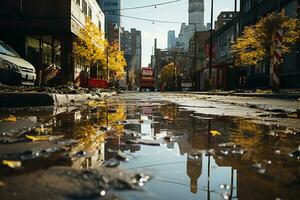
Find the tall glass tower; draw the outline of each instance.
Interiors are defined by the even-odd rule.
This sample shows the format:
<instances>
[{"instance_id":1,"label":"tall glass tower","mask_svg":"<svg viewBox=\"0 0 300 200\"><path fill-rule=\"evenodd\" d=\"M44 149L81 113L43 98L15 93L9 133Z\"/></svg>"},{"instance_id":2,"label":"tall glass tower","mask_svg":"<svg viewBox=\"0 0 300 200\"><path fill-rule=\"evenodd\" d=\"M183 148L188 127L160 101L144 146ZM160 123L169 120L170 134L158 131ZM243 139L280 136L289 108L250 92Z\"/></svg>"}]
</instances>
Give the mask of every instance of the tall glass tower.
<instances>
[{"instance_id":1,"label":"tall glass tower","mask_svg":"<svg viewBox=\"0 0 300 200\"><path fill-rule=\"evenodd\" d=\"M193 26L195 26L195 30L199 31L204 29L204 0L189 0L189 24Z\"/></svg>"}]
</instances>

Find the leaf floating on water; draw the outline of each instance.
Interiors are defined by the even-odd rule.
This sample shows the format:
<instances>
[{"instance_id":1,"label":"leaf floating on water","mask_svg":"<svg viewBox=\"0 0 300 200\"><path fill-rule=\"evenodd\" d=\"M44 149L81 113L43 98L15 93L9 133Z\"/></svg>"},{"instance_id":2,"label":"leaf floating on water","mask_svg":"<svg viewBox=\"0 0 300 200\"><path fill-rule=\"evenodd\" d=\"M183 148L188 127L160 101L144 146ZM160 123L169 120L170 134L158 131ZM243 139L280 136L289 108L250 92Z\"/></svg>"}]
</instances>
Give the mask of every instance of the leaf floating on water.
<instances>
[{"instance_id":1,"label":"leaf floating on water","mask_svg":"<svg viewBox=\"0 0 300 200\"><path fill-rule=\"evenodd\" d=\"M9 117L2 120L5 122L16 122L17 120L17 118L15 116L11 115L9 115Z\"/></svg>"},{"instance_id":2,"label":"leaf floating on water","mask_svg":"<svg viewBox=\"0 0 300 200\"><path fill-rule=\"evenodd\" d=\"M216 130L211 130L210 132L212 136L217 136L222 134L218 131Z\"/></svg>"},{"instance_id":3,"label":"leaf floating on water","mask_svg":"<svg viewBox=\"0 0 300 200\"><path fill-rule=\"evenodd\" d=\"M4 160L1 162L5 165L9 166L11 168L17 168L21 167L22 164L21 161L16 161L8 160Z\"/></svg>"},{"instance_id":4,"label":"leaf floating on water","mask_svg":"<svg viewBox=\"0 0 300 200\"><path fill-rule=\"evenodd\" d=\"M60 139L64 137L63 135L54 136L50 135L34 136L30 135L26 135L27 138L33 141L48 141Z\"/></svg>"}]
</instances>

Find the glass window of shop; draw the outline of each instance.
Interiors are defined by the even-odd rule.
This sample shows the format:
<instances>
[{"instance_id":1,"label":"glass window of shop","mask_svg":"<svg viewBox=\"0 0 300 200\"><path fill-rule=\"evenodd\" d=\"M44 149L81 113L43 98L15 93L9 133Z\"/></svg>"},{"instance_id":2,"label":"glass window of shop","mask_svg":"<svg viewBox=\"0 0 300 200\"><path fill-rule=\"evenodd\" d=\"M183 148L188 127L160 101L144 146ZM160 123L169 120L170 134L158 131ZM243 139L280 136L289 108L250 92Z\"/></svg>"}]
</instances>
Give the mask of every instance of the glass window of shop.
<instances>
[{"instance_id":1,"label":"glass window of shop","mask_svg":"<svg viewBox=\"0 0 300 200\"><path fill-rule=\"evenodd\" d=\"M51 36L26 36L26 41L25 48L26 56L27 60L33 64L37 70L43 70L48 67L51 66L59 68L61 67L61 42L55 39Z\"/></svg>"},{"instance_id":2,"label":"glass window of shop","mask_svg":"<svg viewBox=\"0 0 300 200\"><path fill-rule=\"evenodd\" d=\"M53 63L55 67L60 68L61 68L61 44L58 40L54 40L54 50L53 48L54 54L54 61Z\"/></svg>"},{"instance_id":3,"label":"glass window of shop","mask_svg":"<svg viewBox=\"0 0 300 200\"><path fill-rule=\"evenodd\" d=\"M25 38L25 52L26 58L36 69L40 69L40 62L41 64L40 56L40 52L41 52L39 36L30 36Z\"/></svg>"},{"instance_id":4,"label":"glass window of shop","mask_svg":"<svg viewBox=\"0 0 300 200\"><path fill-rule=\"evenodd\" d=\"M52 37L50 36L42 36L42 62L43 68L47 68L48 66L52 65L53 61L52 63Z\"/></svg>"}]
</instances>

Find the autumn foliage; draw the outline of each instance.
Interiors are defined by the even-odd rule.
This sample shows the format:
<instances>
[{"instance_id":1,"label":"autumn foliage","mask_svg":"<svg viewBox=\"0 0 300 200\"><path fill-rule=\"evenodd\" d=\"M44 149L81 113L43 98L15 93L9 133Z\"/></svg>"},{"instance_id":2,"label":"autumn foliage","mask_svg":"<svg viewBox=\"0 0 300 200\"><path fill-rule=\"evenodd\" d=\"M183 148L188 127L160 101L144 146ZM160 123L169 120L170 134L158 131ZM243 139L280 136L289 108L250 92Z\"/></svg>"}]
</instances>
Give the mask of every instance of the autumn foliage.
<instances>
[{"instance_id":1,"label":"autumn foliage","mask_svg":"<svg viewBox=\"0 0 300 200\"><path fill-rule=\"evenodd\" d=\"M80 30L79 38L73 43L73 51L74 55L84 59L88 66L88 67L95 66L100 66L100 70L103 74L107 72L107 62L108 64L108 69L110 74L112 74L115 79L121 79L124 77L125 73L124 67L127 65L124 56L123 52L119 50L117 43L110 45L106 39L105 40L104 33L87 17L85 27Z\"/></svg>"},{"instance_id":2,"label":"autumn foliage","mask_svg":"<svg viewBox=\"0 0 300 200\"><path fill-rule=\"evenodd\" d=\"M273 12L262 18L254 25L249 26L245 28L242 36L238 38L231 48L235 58L236 65L250 65L255 66L261 61L271 56L271 49L274 43L272 39L273 35L276 30L283 30L283 40L281 50L283 55L291 51L292 47L300 38L300 23L299 19L294 18L290 18L285 15L285 11L283 10L279 13Z\"/></svg>"},{"instance_id":3,"label":"autumn foliage","mask_svg":"<svg viewBox=\"0 0 300 200\"><path fill-rule=\"evenodd\" d=\"M173 62L171 63L170 63L162 68L161 73L161 80L162 84L166 85L165 86L173 84L175 80L175 74L179 73L175 71L178 69L174 66L174 62Z\"/></svg>"},{"instance_id":4,"label":"autumn foliage","mask_svg":"<svg viewBox=\"0 0 300 200\"><path fill-rule=\"evenodd\" d=\"M125 72L124 68L127 64L125 59L124 56L124 52L120 51L118 45L119 47L118 43L115 43L111 45L108 45L106 49L108 50L108 67L109 71L111 71L116 79L119 80L123 78L124 78Z\"/></svg>"}]
</instances>

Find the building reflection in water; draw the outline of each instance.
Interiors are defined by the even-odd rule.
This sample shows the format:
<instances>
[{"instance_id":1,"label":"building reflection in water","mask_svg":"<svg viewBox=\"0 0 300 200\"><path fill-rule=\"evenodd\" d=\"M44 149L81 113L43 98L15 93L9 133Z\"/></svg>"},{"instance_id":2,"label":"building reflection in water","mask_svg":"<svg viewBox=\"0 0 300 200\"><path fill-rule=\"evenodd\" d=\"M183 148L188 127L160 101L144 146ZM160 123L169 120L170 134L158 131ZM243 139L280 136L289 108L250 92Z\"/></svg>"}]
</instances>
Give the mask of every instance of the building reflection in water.
<instances>
[{"instance_id":1,"label":"building reflection in water","mask_svg":"<svg viewBox=\"0 0 300 200\"><path fill-rule=\"evenodd\" d=\"M190 191L193 193L197 193L198 182L198 178L201 176L202 172L202 155L198 156L200 157L194 158L196 157L187 156L187 161L186 165L187 171L187 175L189 176L190 180Z\"/></svg>"},{"instance_id":2,"label":"building reflection in water","mask_svg":"<svg viewBox=\"0 0 300 200\"><path fill-rule=\"evenodd\" d=\"M215 199L221 197L216 195L224 194L223 198L227 198L230 199L237 196L237 171L233 169L230 165L226 166L220 157L212 155L208 153L210 149L216 148L217 144L224 142L224 137L212 136L211 134L211 130L218 130L225 135L230 131L231 127L230 123L224 123L223 121L215 120L207 116L197 116L192 112L181 110L179 112L177 105L170 105L162 108L162 114L164 117L165 121L160 123L160 127L166 127L168 134L175 136L178 144L181 155L186 155L187 159L186 164L186 173L190 180L190 192L194 194L198 193L200 187L201 191L199 194L204 197L204 193L206 192L205 199Z\"/></svg>"}]
</instances>

